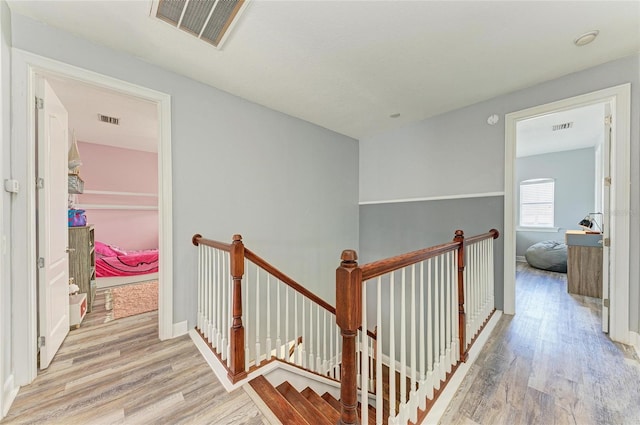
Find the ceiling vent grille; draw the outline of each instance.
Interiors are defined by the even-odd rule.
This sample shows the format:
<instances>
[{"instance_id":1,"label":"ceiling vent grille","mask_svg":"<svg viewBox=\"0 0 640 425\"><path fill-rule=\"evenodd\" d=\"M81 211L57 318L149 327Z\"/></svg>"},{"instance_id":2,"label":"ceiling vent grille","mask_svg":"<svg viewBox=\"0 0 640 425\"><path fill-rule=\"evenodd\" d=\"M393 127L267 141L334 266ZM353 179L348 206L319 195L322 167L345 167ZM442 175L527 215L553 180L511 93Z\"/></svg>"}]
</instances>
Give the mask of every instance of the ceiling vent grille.
<instances>
[{"instance_id":1,"label":"ceiling vent grille","mask_svg":"<svg viewBox=\"0 0 640 425\"><path fill-rule=\"evenodd\" d=\"M200 39L220 48L227 37L233 24L237 21L246 0L159 0L156 13L156 17Z\"/></svg>"},{"instance_id":2,"label":"ceiling vent grille","mask_svg":"<svg viewBox=\"0 0 640 425\"><path fill-rule=\"evenodd\" d=\"M119 125L119 118L107 116L106 115L98 114L99 121L106 123L115 125Z\"/></svg>"},{"instance_id":3,"label":"ceiling vent grille","mask_svg":"<svg viewBox=\"0 0 640 425\"><path fill-rule=\"evenodd\" d=\"M566 122L568 123L557 124L552 126L552 131L555 131L568 129L572 128L573 124L573 122Z\"/></svg>"}]
</instances>

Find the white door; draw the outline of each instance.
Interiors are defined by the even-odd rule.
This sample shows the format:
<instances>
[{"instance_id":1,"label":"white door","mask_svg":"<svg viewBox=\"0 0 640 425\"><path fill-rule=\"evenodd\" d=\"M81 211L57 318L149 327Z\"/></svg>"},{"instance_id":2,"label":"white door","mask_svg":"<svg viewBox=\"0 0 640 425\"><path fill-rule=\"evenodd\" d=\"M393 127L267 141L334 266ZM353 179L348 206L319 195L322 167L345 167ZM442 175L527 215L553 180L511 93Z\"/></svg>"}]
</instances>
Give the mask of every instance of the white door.
<instances>
[{"instance_id":1,"label":"white door","mask_svg":"<svg viewBox=\"0 0 640 425\"><path fill-rule=\"evenodd\" d=\"M609 240L610 236L610 169L611 147L611 137L612 131L611 126L613 121L611 113L611 105L606 102L605 107L604 130L604 143L602 151L603 169L604 181L602 185L602 203L603 209L602 224L603 258L602 281L603 285L602 292L602 332L609 333L609 318L610 314L609 310L610 260L610 243L603 243Z\"/></svg>"},{"instance_id":2,"label":"white door","mask_svg":"<svg viewBox=\"0 0 640 425\"><path fill-rule=\"evenodd\" d=\"M39 368L43 369L47 368L69 331L69 308L68 285L69 271L68 260L67 187L68 113L45 79L39 77L37 83L37 115L37 204L38 308L38 330L40 350Z\"/></svg>"}]
</instances>

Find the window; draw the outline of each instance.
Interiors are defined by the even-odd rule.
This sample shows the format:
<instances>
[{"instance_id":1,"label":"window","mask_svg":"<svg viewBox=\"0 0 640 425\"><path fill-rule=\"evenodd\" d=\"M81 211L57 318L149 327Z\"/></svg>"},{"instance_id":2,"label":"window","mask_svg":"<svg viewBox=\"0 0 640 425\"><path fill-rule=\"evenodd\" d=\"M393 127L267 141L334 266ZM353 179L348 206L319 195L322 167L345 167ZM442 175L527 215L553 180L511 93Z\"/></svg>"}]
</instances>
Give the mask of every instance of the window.
<instances>
[{"instance_id":1,"label":"window","mask_svg":"<svg viewBox=\"0 0 640 425\"><path fill-rule=\"evenodd\" d=\"M520 221L519 225L523 227L554 227L554 180L547 178L544 179L535 179L522 181L520 184Z\"/></svg>"}]
</instances>

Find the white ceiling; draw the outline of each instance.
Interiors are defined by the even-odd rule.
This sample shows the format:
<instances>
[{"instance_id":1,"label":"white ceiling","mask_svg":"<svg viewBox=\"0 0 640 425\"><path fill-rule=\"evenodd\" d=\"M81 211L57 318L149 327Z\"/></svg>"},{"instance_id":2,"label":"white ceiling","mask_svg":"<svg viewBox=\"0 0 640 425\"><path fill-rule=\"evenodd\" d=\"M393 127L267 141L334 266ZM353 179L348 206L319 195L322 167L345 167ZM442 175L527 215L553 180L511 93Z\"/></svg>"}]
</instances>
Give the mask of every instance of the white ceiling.
<instances>
[{"instance_id":1,"label":"white ceiling","mask_svg":"<svg viewBox=\"0 0 640 425\"><path fill-rule=\"evenodd\" d=\"M69 113L69 128L75 132L78 141L86 142L151 152L157 152L158 138L158 132L157 107L155 103L69 80L47 76L47 80ZM98 114L119 118L119 125L101 122L98 118Z\"/></svg>"},{"instance_id":2,"label":"white ceiling","mask_svg":"<svg viewBox=\"0 0 640 425\"><path fill-rule=\"evenodd\" d=\"M604 141L604 125L605 109L604 104L597 104L546 115L519 122L516 127L517 137L516 157L522 157L547 153L594 147L599 142ZM564 123L572 123L571 128L553 131L553 126Z\"/></svg>"},{"instance_id":3,"label":"white ceiling","mask_svg":"<svg viewBox=\"0 0 640 425\"><path fill-rule=\"evenodd\" d=\"M9 1L12 10L174 71L257 103L358 139L526 87L640 51L640 2L582 1L506 1L252 1L241 16L221 51L150 16L151 1ZM578 48L572 42L579 35L593 29L600 29L600 35L592 44ZM400 117L393 119L388 115L400 112Z\"/></svg>"}]
</instances>

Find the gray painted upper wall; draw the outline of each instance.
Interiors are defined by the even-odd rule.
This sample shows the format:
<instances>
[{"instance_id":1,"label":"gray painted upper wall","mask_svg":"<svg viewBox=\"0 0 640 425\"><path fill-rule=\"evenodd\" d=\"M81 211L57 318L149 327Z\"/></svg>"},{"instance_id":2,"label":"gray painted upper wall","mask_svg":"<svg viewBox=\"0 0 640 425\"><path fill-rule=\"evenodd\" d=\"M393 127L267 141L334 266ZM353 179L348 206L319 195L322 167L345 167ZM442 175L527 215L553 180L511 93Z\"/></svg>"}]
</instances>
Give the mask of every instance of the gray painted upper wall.
<instances>
[{"instance_id":1,"label":"gray painted upper wall","mask_svg":"<svg viewBox=\"0 0 640 425\"><path fill-rule=\"evenodd\" d=\"M559 152L516 158L516 183L518 184L525 180L540 178L555 178L555 185L554 226L559 228L558 232L524 231L516 231L516 255L523 256L529 246L544 240L556 240L564 243L566 230L571 229L581 230L577 223L590 212L594 212L595 198L595 148L587 148L576 150ZM519 190L516 190L516 204L519 215ZM597 217L599 224L601 219Z\"/></svg>"},{"instance_id":2,"label":"gray painted upper wall","mask_svg":"<svg viewBox=\"0 0 640 425\"><path fill-rule=\"evenodd\" d=\"M504 191L504 143L505 139L504 114L626 83L631 83L631 129L630 168L631 173L630 268L630 328L636 331L640 330L640 221L637 214L640 209L640 112L640 55L634 55L575 73L528 88L431 118L381 135L360 140L360 201L375 201L406 198ZM502 120L495 126L487 125L487 117L496 113ZM496 63L496 73L502 68Z\"/></svg>"},{"instance_id":3,"label":"gray painted upper wall","mask_svg":"<svg viewBox=\"0 0 640 425\"><path fill-rule=\"evenodd\" d=\"M189 327L194 325L196 317L196 250L191 243L192 234L199 233L209 238L230 242L233 234L242 234L246 246L332 304L335 297L335 273L342 249L358 247L358 146L357 141L312 124L277 112L141 61L128 54L114 51L25 17L13 14L13 46L40 55L169 94L172 98L173 236L174 270L174 323L189 319Z\"/></svg>"}]
</instances>

